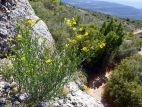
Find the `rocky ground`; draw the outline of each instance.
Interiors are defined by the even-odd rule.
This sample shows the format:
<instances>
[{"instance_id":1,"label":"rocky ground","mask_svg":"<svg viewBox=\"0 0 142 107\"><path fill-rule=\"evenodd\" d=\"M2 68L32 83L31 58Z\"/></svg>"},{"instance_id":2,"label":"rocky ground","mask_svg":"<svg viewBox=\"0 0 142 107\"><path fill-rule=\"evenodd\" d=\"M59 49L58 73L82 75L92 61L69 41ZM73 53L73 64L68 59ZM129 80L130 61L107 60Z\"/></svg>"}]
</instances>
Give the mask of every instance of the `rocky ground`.
<instances>
[{"instance_id":1,"label":"rocky ground","mask_svg":"<svg viewBox=\"0 0 142 107\"><path fill-rule=\"evenodd\" d=\"M83 91L79 88L79 84L76 82L70 82L67 86L69 89L69 93L64 97L57 99L59 100L53 101L53 105L56 107L104 107L104 106L101 102L100 96L97 97L97 95L96 90L90 89L89 88L84 91ZM91 95L91 90L93 94ZM94 93L94 96L91 96L93 95ZM96 97L95 95L96 92Z\"/></svg>"},{"instance_id":2,"label":"rocky ground","mask_svg":"<svg viewBox=\"0 0 142 107\"><path fill-rule=\"evenodd\" d=\"M98 96L97 91L92 89L88 89L88 91L83 91L81 90L76 82L70 82L67 86L69 90L69 93L65 96L59 97L61 98L56 98L52 101L47 103L43 103L41 104L42 106L40 107L104 107L104 106L101 101L100 96ZM8 107L6 106L15 107L17 104L17 107L20 107L21 105L20 103L24 100L26 99L27 95L25 94L18 95L18 94L12 97L13 96L9 96L10 93L11 95L14 91L14 87L15 83L14 82L10 84L1 80L0 85L0 107ZM94 95L94 96L91 95L91 91ZM96 96L95 95L96 92Z\"/></svg>"},{"instance_id":3,"label":"rocky ground","mask_svg":"<svg viewBox=\"0 0 142 107\"><path fill-rule=\"evenodd\" d=\"M54 98L54 100L50 102L42 103L41 104L39 107L104 107L104 105L101 101L101 97L99 93L97 93L101 90L88 89L90 88L88 88L83 91L82 89L81 91L80 84L83 84L79 82L81 81L73 81L75 82L71 82L65 87L66 95L62 96L59 98ZM14 106L20 107L24 107L22 106L21 106L21 102L25 100L28 96L25 92L25 94L13 94L15 92L16 84L17 83L13 82L11 84L4 81L1 75L0 86L0 107L7 107L7 104L10 107L16 107ZM11 96L12 94L15 96Z\"/></svg>"}]
</instances>

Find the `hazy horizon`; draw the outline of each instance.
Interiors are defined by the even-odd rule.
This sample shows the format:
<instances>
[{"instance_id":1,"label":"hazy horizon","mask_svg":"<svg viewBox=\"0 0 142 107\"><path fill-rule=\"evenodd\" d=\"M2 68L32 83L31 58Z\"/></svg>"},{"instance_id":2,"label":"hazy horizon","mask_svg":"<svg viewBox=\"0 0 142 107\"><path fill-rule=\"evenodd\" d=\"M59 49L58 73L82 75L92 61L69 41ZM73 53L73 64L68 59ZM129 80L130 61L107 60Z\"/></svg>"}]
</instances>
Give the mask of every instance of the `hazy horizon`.
<instances>
[{"instance_id":1,"label":"hazy horizon","mask_svg":"<svg viewBox=\"0 0 142 107\"><path fill-rule=\"evenodd\" d=\"M85 0L86 1L85 2L98 1L104 1L109 2L116 3L120 4L134 7L140 9L142 9L142 0ZM84 1L84 0L76 0L76 2L79 1ZM73 1L71 0L64 0L67 1Z\"/></svg>"},{"instance_id":2,"label":"hazy horizon","mask_svg":"<svg viewBox=\"0 0 142 107\"><path fill-rule=\"evenodd\" d=\"M117 3L126 5L131 6L137 8L142 9L142 0L90 0L91 1L104 1ZM89 0L88 0L88 1L89 1Z\"/></svg>"}]
</instances>

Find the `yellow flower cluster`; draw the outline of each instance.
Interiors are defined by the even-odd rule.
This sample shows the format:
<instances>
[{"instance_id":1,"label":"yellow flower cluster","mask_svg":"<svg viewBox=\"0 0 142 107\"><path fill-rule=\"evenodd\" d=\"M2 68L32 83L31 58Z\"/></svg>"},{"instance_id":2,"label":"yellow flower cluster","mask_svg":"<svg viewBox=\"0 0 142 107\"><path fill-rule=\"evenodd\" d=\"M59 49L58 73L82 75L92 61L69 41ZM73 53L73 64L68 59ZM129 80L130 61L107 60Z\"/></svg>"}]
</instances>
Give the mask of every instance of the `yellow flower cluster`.
<instances>
[{"instance_id":1,"label":"yellow flower cluster","mask_svg":"<svg viewBox=\"0 0 142 107\"><path fill-rule=\"evenodd\" d=\"M52 61L54 60L49 59L45 61L47 64L50 63L54 62Z\"/></svg>"},{"instance_id":2,"label":"yellow flower cluster","mask_svg":"<svg viewBox=\"0 0 142 107\"><path fill-rule=\"evenodd\" d=\"M79 31L83 31L83 28L80 28Z\"/></svg>"},{"instance_id":3,"label":"yellow flower cluster","mask_svg":"<svg viewBox=\"0 0 142 107\"><path fill-rule=\"evenodd\" d=\"M69 44L65 44L65 47L68 48L69 46Z\"/></svg>"},{"instance_id":4,"label":"yellow flower cluster","mask_svg":"<svg viewBox=\"0 0 142 107\"><path fill-rule=\"evenodd\" d=\"M76 31L77 28L73 27L73 31Z\"/></svg>"},{"instance_id":5,"label":"yellow flower cluster","mask_svg":"<svg viewBox=\"0 0 142 107\"><path fill-rule=\"evenodd\" d=\"M19 33L16 37L16 40L19 41L23 38L22 37Z\"/></svg>"},{"instance_id":6,"label":"yellow flower cluster","mask_svg":"<svg viewBox=\"0 0 142 107\"><path fill-rule=\"evenodd\" d=\"M79 34L78 34L74 36L76 37L75 38L78 40L79 40L83 38L83 35Z\"/></svg>"},{"instance_id":7,"label":"yellow flower cluster","mask_svg":"<svg viewBox=\"0 0 142 107\"><path fill-rule=\"evenodd\" d=\"M77 40L68 38L67 39L68 42L73 44L77 44Z\"/></svg>"},{"instance_id":8,"label":"yellow flower cluster","mask_svg":"<svg viewBox=\"0 0 142 107\"><path fill-rule=\"evenodd\" d=\"M24 22L28 25L32 25L35 24L37 20L33 19L28 19Z\"/></svg>"},{"instance_id":9,"label":"yellow flower cluster","mask_svg":"<svg viewBox=\"0 0 142 107\"><path fill-rule=\"evenodd\" d=\"M87 32L86 31L84 35L87 36L90 34Z\"/></svg>"},{"instance_id":10,"label":"yellow flower cluster","mask_svg":"<svg viewBox=\"0 0 142 107\"><path fill-rule=\"evenodd\" d=\"M74 26L75 25L77 24L76 21L76 20L73 16L72 18L72 22Z\"/></svg>"},{"instance_id":11,"label":"yellow flower cluster","mask_svg":"<svg viewBox=\"0 0 142 107\"><path fill-rule=\"evenodd\" d=\"M64 18L66 24L71 27L76 25L77 23L76 24L76 19L73 17L71 20L66 18ZM73 30L75 31L76 29L74 26Z\"/></svg>"},{"instance_id":12,"label":"yellow flower cluster","mask_svg":"<svg viewBox=\"0 0 142 107\"><path fill-rule=\"evenodd\" d=\"M85 52L88 52L89 50L89 48L85 47L84 46L81 50Z\"/></svg>"},{"instance_id":13,"label":"yellow flower cluster","mask_svg":"<svg viewBox=\"0 0 142 107\"><path fill-rule=\"evenodd\" d=\"M100 48L103 48L107 45L103 42L101 42L99 45Z\"/></svg>"},{"instance_id":14,"label":"yellow flower cluster","mask_svg":"<svg viewBox=\"0 0 142 107\"><path fill-rule=\"evenodd\" d=\"M95 46L85 46L87 47L83 47L81 50L84 52L89 52L91 50L97 49L97 47ZM99 48L101 48L101 49L105 47L107 45L103 42L102 41L99 45L98 44Z\"/></svg>"}]
</instances>

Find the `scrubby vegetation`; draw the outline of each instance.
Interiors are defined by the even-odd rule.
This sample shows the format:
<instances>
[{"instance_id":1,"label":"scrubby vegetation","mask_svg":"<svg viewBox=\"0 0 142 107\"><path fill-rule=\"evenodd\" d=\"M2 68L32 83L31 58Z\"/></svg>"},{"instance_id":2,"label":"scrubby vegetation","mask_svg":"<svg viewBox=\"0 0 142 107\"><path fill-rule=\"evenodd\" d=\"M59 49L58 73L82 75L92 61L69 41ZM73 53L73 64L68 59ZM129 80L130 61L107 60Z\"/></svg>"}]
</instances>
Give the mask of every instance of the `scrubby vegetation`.
<instances>
[{"instance_id":1,"label":"scrubby vegetation","mask_svg":"<svg viewBox=\"0 0 142 107\"><path fill-rule=\"evenodd\" d=\"M50 50L46 47L45 42L46 44L46 39L43 39L39 45L39 36L32 36L32 25L37 22L32 19L27 19L24 26L18 25L17 30L18 33L15 37L17 42L12 49L13 53L7 57L12 61L12 68L4 67L1 72L6 80L10 82L11 76L18 85L17 89L18 93L27 93L29 96L25 103L36 104L39 102L50 100L55 97L61 95L63 87L68 81L73 74L79 68L81 64L92 58L96 58L96 63L100 62L100 55L102 55L102 60L106 60L110 59L110 57L105 50L107 48L108 52L112 55L111 51L112 52L121 44L124 34L121 28L121 23L118 27L112 20L109 24L104 24L101 29L93 25L80 25L76 18L69 19L65 18L65 23L69 26L68 29L72 32L72 36L70 38L66 38L64 42L59 46L61 47L56 49L53 53L49 53ZM100 63L98 64L103 65L105 63ZM11 41L14 39L12 38L9 40ZM103 55L104 53L107 55ZM86 65L89 66L90 64ZM104 67L100 66L98 67Z\"/></svg>"},{"instance_id":2,"label":"scrubby vegetation","mask_svg":"<svg viewBox=\"0 0 142 107\"><path fill-rule=\"evenodd\" d=\"M142 105L142 65L141 67L142 61L142 57L139 55L134 55L136 56L129 57L126 59L122 60L122 61L118 67L114 70L112 75L110 79L108 81L106 87L105 93L108 98L111 99L114 105L112 106L117 107L141 107Z\"/></svg>"},{"instance_id":3,"label":"scrubby vegetation","mask_svg":"<svg viewBox=\"0 0 142 107\"><path fill-rule=\"evenodd\" d=\"M38 22L32 19L26 20L26 23L22 25L21 23L17 27L17 33L14 38L9 38L9 42L13 44L13 39L16 39L14 47L12 49L12 54L6 56L12 61L11 67L4 66L1 71L6 81L16 81L18 87L17 92L20 93L27 93L29 97L25 103L28 105L35 105L40 102L48 101L56 97L61 95L63 90L63 86L69 81L72 76L78 69L82 67L88 69L94 68L100 72L107 66L112 64L115 62L115 66L122 60L120 64L113 72L112 76L108 81L105 90L107 98L108 97L114 102L114 106L123 107L142 107L142 86L141 81L142 68L141 66L142 62L142 58L139 56L134 56L127 58L126 57L130 56L138 52L138 50L142 41L139 37L135 37L135 35L131 32L127 33L128 29L135 29L138 24L137 21L131 22L131 20L125 19L116 18L112 18L112 16L81 9L64 4L57 0L30 0L33 7L34 7L35 11L48 25L50 30L56 41L56 49L51 54L49 48L45 46L46 40L45 38L39 45L39 36L32 36L32 24Z\"/></svg>"},{"instance_id":4,"label":"scrubby vegetation","mask_svg":"<svg viewBox=\"0 0 142 107\"><path fill-rule=\"evenodd\" d=\"M50 25L49 29L56 42L56 44L57 46L63 43L65 38L70 37L71 34L72 36L72 31L68 30L65 23L64 22L64 18L68 18L70 19L73 17L75 17L78 21L80 24L84 24L88 26L93 24L94 25L101 28L102 24L105 22L109 22L113 17L109 15L97 12L94 12L92 11L79 8L66 4L65 4L60 1L60 3L54 3L49 0L41 0L43 1L35 0L31 0L31 2L30 2L35 11L38 16L46 22L49 27ZM135 53L140 49L141 39L138 38L133 35L133 31L138 28L138 29L142 27L141 25L142 21L137 21L132 19L128 19L118 18L114 17L114 18L115 22L119 23L123 23L123 28L125 31L131 32L129 35L129 33L122 39L124 40L121 46L120 47L119 51L117 51L117 54L116 59L119 60L126 57L127 56L129 56ZM51 6L54 8L49 8Z\"/></svg>"},{"instance_id":5,"label":"scrubby vegetation","mask_svg":"<svg viewBox=\"0 0 142 107\"><path fill-rule=\"evenodd\" d=\"M142 39L142 38L138 37L138 36L133 34L133 32L128 32L123 39L123 41L119 48L119 50L117 50L115 60L116 58L117 62L121 61L121 59L123 59L127 57L131 56L135 54L141 49Z\"/></svg>"},{"instance_id":6,"label":"scrubby vegetation","mask_svg":"<svg viewBox=\"0 0 142 107\"><path fill-rule=\"evenodd\" d=\"M116 25L115 25L111 23L107 24L103 22L106 21L110 21L111 18L112 20L112 16L99 13L90 11L83 9L77 8L66 4L62 4L62 2L60 6L54 6L57 8L50 8L46 5L48 0L43 0L45 1L31 2L31 3L36 12L41 18L45 20L56 41L58 43L64 42L64 38L69 37L71 37L72 40L78 38L79 42L78 46L80 50L89 53L84 55L88 57L83 59L83 65L85 65L85 67L98 67L102 69L106 64L114 62L113 58L117 59L114 61L118 62L125 58L137 53L140 48L141 44L142 43L141 38L135 36L132 31L136 31L134 30L141 27L141 21L137 21L130 19L115 18ZM137 105L138 107L141 106L141 100L140 88L141 84L137 85L135 83L137 82L129 83L125 84L127 79L129 75L133 75L134 79L135 78L139 77L135 75L131 72L135 71L137 72L140 66L139 65L140 58L136 57L124 60L113 73L110 80L108 82L106 87L106 93L108 93L109 98L113 98L112 99L118 107L128 106L132 107L131 106L135 107ZM70 19L74 16L76 18L79 25L77 26L70 26L69 28L64 24L64 20L62 20L66 17ZM87 33L88 38L91 38L88 42L83 38ZM121 25L118 26L119 21L120 22L124 24L124 29L122 29ZM95 48L91 49L93 45L103 47L101 48ZM131 63L136 66L133 68L129 62L133 62ZM123 32L123 30L128 31L130 31L130 33ZM97 44L103 42L102 46L100 45L95 45ZM121 77L121 73L123 76L123 73L127 75ZM127 70L122 69L126 66ZM130 79L132 80L131 82L136 80ZM82 28L81 31L78 29ZM125 89L123 90L122 85ZM122 83L118 84L116 84L120 82ZM134 83L136 85L131 85ZM123 33L125 33L125 37L124 35ZM68 44L65 45L68 46ZM103 46L104 43L104 48ZM124 63L126 64L121 64ZM140 95L137 94L139 93Z\"/></svg>"},{"instance_id":7,"label":"scrubby vegetation","mask_svg":"<svg viewBox=\"0 0 142 107\"><path fill-rule=\"evenodd\" d=\"M67 29L63 19L66 17L66 18L70 18L74 17L76 18L78 17L81 23L85 24L89 24L92 23L96 25L101 27L101 26L104 22L109 21L113 18L113 16L107 15L102 13L96 12L91 11L79 8L66 4L65 4L60 1L60 3L56 4L52 2L50 2L51 0L29 0L32 2L30 2L35 11L38 16L46 22L49 27L50 25L49 29L53 36L56 41L57 44L59 44L63 42L63 38L68 37L70 32L68 32L68 29ZM122 22L124 25L124 29L129 30L134 30L141 27L142 23L141 21L136 21L131 19L127 20L129 19L116 18L115 16L115 20L119 22L118 23ZM55 0L53 0L53 1L57 1Z\"/></svg>"}]
</instances>

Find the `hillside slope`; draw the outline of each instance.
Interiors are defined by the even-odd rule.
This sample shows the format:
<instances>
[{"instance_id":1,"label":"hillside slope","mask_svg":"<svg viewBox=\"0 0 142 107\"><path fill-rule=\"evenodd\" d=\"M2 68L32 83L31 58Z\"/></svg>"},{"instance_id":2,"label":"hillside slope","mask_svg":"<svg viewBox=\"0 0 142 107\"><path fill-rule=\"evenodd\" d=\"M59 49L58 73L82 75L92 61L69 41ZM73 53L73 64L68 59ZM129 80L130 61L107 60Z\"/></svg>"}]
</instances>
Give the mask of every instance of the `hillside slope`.
<instances>
[{"instance_id":1,"label":"hillside slope","mask_svg":"<svg viewBox=\"0 0 142 107\"><path fill-rule=\"evenodd\" d=\"M31 4L35 11L38 16L46 22L49 27L49 29L56 41L57 42L61 43L63 39L62 38L69 36L69 34L66 25L64 23L64 18L67 17L67 18L76 17L76 18L78 17L80 18L80 22L86 24L93 23L98 26L103 25L101 24L105 21L110 21L110 19L115 18L118 22L122 22L127 30L134 30L138 28L142 27L142 21L138 21L131 19L126 18L128 19L114 17L110 15L101 13L100 12L96 12L84 9L69 5L70 4L61 3L61 5L57 5L55 6L48 2L48 0L44 0L40 1L31 1Z\"/></svg>"},{"instance_id":2,"label":"hillside slope","mask_svg":"<svg viewBox=\"0 0 142 107\"><path fill-rule=\"evenodd\" d=\"M63 2L71 4L75 6L82 7L84 8L93 10L106 13L116 16L123 17L127 17L131 18L138 19L142 20L142 10L134 8L134 7L124 5L116 3L108 2L104 1L90 0L89 1L83 0L62 0Z\"/></svg>"}]
</instances>

